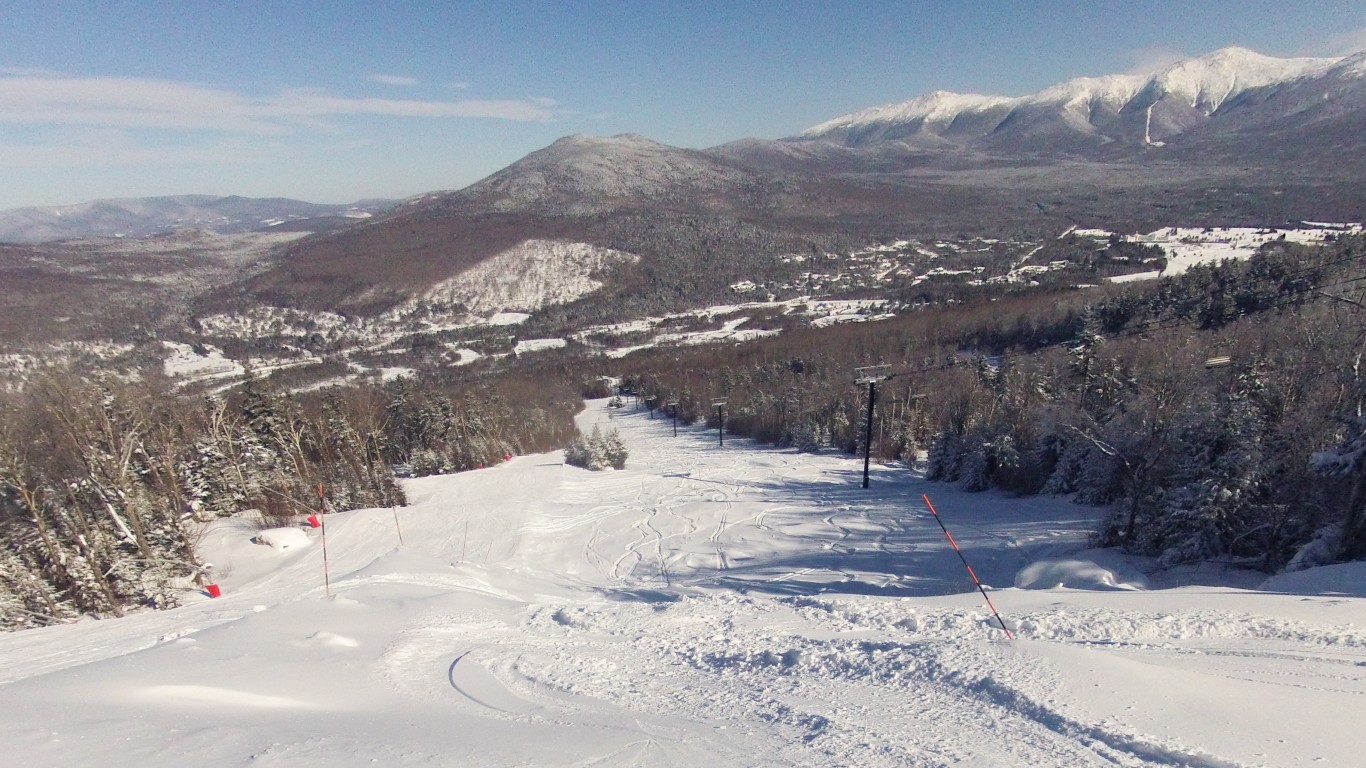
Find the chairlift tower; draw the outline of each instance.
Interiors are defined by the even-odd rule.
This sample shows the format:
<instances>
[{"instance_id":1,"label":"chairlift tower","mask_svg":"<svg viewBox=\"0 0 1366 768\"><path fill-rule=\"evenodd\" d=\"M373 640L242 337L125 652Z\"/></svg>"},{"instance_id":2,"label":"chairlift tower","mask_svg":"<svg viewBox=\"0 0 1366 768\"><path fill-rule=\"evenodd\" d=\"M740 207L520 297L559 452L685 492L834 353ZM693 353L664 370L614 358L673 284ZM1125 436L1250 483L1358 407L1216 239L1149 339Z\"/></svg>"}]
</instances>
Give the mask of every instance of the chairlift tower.
<instances>
[{"instance_id":1,"label":"chairlift tower","mask_svg":"<svg viewBox=\"0 0 1366 768\"><path fill-rule=\"evenodd\" d=\"M862 486L866 490L869 486L869 477L872 429L877 383L892 378L890 364L855 368L855 385L867 385L868 389L867 408L865 423L865 439L864 462Z\"/></svg>"},{"instance_id":2,"label":"chairlift tower","mask_svg":"<svg viewBox=\"0 0 1366 768\"><path fill-rule=\"evenodd\" d=\"M651 420L653 419L653 412L655 408L656 396L651 395L643 398L646 406Z\"/></svg>"},{"instance_id":3,"label":"chairlift tower","mask_svg":"<svg viewBox=\"0 0 1366 768\"><path fill-rule=\"evenodd\" d=\"M714 399L711 406L716 409L718 417L718 438L720 447L724 447L724 410L727 403L727 399Z\"/></svg>"}]
</instances>

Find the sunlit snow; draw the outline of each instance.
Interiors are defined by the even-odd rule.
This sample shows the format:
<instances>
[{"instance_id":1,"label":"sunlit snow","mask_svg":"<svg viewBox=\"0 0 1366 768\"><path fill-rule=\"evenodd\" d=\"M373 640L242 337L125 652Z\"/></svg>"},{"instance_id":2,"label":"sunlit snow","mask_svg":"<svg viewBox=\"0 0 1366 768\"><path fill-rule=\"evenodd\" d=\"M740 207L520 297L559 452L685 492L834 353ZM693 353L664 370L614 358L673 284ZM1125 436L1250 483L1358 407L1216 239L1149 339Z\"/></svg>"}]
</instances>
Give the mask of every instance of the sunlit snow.
<instances>
[{"instance_id":1,"label":"sunlit snow","mask_svg":"<svg viewBox=\"0 0 1366 768\"><path fill-rule=\"evenodd\" d=\"M542 240L527 240L490 258L426 291L421 300L460 304L473 313L531 311L550 305L567 303L597 290L602 284L597 275L612 265L634 263L640 259L636 255L583 243Z\"/></svg>"},{"instance_id":2,"label":"sunlit snow","mask_svg":"<svg viewBox=\"0 0 1366 768\"><path fill-rule=\"evenodd\" d=\"M1181 274L1198 264L1214 264L1228 259L1241 260L1250 258L1265 244L1279 240L1304 244L1321 244L1330 238L1343 234L1354 234L1363 231L1360 223L1337 224L1304 222L1304 227L1291 229L1222 227L1204 228L1166 227L1144 235L1132 236L1127 239L1143 244L1156 246L1165 254L1167 262L1164 270L1142 272L1109 278L1109 282L1120 283L1174 276ZM1100 239L1108 238L1110 233L1100 230L1076 230L1077 235L1083 234Z\"/></svg>"},{"instance_id":3,"label":"sunlit snow","mask_svg":"<svg viewBox=\"0 0 1366 768\"><path fill-rule=\"evenodd\" d=\"M0 635L0 730L7 765L186 765L885 766L1343 766L1357 764L1366 742L1358 722L1366 684L1366 568L1361 563L1306 571L1248 590L1246 575L1217 568L1175 573L1086 545L1097 510L1056 499L965 493L894 466L873 466L871 489L860 488L861 463L848 456L768 449L697 426L674 435L668 419L593 401L579 419L581 429L619 428L630 451L626 470L599 474L563 465L559 453L518 457L487 470L404 481L411 507L329 514L325 528L291 528L296 545L281 549L251 543L266 533L242 519L216 522L202 541L223 598L189 594L183 608ZM928 492L1014 634L1008 641L921 499Z\"/></svg>"}]
</instances>

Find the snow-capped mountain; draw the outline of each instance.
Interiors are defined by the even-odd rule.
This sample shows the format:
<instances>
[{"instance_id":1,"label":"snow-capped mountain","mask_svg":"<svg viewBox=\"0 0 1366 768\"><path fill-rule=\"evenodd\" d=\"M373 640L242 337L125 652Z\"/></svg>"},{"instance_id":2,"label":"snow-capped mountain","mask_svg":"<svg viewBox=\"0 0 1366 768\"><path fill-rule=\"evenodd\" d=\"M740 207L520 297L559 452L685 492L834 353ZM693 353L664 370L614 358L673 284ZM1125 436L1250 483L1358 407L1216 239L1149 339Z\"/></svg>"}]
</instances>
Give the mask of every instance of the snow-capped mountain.
<instances>
[{"instance_id":1,"label":"snow-capped mountain","mask_svg":"<svg viewBox=\"0 0 1366 768\"><path fill-rule=\"evenodd\" d=\"M1308 75L1242 91L1223 102L1217 114L1225 131L1253 139L1257 135L1281 137L1281 145L1288 136L1302 149L1336 146L1338 156L1359 154L1361 125L1366 119L1366 50L1338 61L1326 69Z\"/></svg>"},{"instance_id":2,"label":"snow-capped mountain","mask_svg":"<svg viewBox=\"0 0 1366 768\"><path fill-rule=\"evenodd\" d=\"M702 151L668 146L639 135L568 136L463 189L418 195L359 223L288 243L239 283L204 301L216 313L253 304L376 317L424 302L483 307L489 302L466 289L497 284L498 304L529 308L548 296L585 305L571 310L601 316L631 305L648 314L715 299L793 254L832 252L870 240L923 232L980 233L1008 228L1060 230L1081 221L1096 226L1155 228L1175 221L1194 226L1261 226L1298 221L1360 221L1366 208L1366 144L1366 53L1339 59L1278 59L1234 47L1179 63L1150 76L1120 75L1075 78L1027 96L961 95L943 91L835 119L786 140L745 139ZM256 228L283 214L255 215Z\"/></svg>"},{"instance_id":3,"label":"snow-capped mountain","mask_svg":"<svg viewBox=\"0 0 1366 768\"><path fill-rule=\"evenodd\" d=\"M1098 221L1164 223L1178 210L1183 220L1219 225L1310 220L1358 220L1365 199L1357 179L1366 171L1366 57L1281 59L1231 47L1173 65L1155 74L1076 78L1023 97L934 92L904 103L876 107L823 123L787 140L748 139L705 150L674 148L637 135L566 137L459 191L423 196L355 228L293 244L281 267L253 279L251 293L305 306L346 306L350 312L383 311L415 299L481 263L531 242L619 251L641 257L621 272L640 271L626 284L659 285L662 268L690 287L732 269L739 281L744 261L802 251L811 241L917 225L963 230L985 223Z\"/></svg>"},{"instance_id":4,"label":"snow-capped mountain","mask_svg":"<svg viewBox=\"0 0 1366 768\"><path fill-rule=\"evenodd\" d=\"M1281 59L1262 55L1244 48L1231 47L1204 56L1179 62L1151 77L1138 95L1155 100L1171 98L1182 102L1207 115L1212 114L1226 101L1247 90L1290 81L1321 72L1340 62L1337 58L1299 58Z\"/></svg>"},{"instance_id":5,"label":"snow-capped mountain","mask_svg":"<svg viewBox=\"0 0 1366 768\"><path fill-rule=\"evenodd\" d=\"M870 108L830 120L801 132L790 140L833 142L852 147L863 147L896 140L918 147L966 147L993 150L1072 150L1116 144L1131 146L1162 146L1168 140L1219 119L1256 92L1331 76L1359 88L1366 69L1359 58L1273 58L1236 46L1177 63L1153 75L1117 75L1077 78L1025 96L1012 97L935 92L906 102Z\"/></svg>"}]
</instances>

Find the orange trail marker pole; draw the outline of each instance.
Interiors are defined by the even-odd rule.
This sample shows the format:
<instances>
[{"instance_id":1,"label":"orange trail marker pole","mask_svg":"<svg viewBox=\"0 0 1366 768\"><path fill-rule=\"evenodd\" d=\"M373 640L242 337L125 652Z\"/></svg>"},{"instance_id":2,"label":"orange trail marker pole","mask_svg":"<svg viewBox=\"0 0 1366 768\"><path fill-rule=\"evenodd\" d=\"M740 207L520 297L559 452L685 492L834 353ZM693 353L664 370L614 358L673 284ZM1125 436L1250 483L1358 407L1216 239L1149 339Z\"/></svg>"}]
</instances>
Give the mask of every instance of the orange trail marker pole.
<instances>
[{"instance_id":1,"label":"orange trail marker pole","mask_svg":"<svg viewBox=\"0 0 1366 768\"><path fill-rule=\"evenodd\" d=\"M959 556L975 584L985 599L987 604L997 619L1007 638L1013 640L1013 635L1007 627L971 566L967 561L955 539L950 534L927 494L921 494L923 498L954 550Z\"/></svg>"},{"instance_id":2,"label":"orange trail marker pole","mask_svg":"<svg viewBox=\"0 0 1366 768\"><path fill-rule=\"evenodd\" d=\"M320 503L319 517L321 530L324 566L325 590L326 594L329 599L332 595L330 589L330 571L329 567L325 518L326 520L326 516L324 486L320 483L318 486L318 492Z\"/></svg>"}]
</instances>

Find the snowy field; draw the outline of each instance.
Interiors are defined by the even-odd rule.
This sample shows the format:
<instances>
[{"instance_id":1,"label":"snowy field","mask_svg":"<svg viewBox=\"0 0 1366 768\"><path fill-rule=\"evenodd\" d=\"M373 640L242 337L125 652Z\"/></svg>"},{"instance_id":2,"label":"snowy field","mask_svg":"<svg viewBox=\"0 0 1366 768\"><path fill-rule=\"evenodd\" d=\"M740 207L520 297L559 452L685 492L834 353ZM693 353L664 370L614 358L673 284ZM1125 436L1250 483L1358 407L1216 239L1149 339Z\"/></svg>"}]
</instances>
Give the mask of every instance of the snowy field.
<instances>
[{"instance_id":1,"label":"snowy field","mask_svg":"<svg viewBox=\"0 0 1366 768\"><path fill-rule=\"evenodd\" d=\"M222 599L191 595L183 608L0 636L0 732L7 766L1203 766L1355 766L1366 752L1366 567L1340 566L1259 582L1213 569L1158 575L1111 553L1084 549L1095 510L1054 500L967 493L921 480L904 468L874 467L871 490L860 489L860 463L846 457L770 449L695 428L679 428L641 412L615 413L594 400L579 423L620 429L631 452L625 471L593 473L563 465L559 454L523 456L484 471L406 481L412 507L331 514L326 528L332 597L325 596L321 532L300 527L265 534L236 520L208 530L202 549L215 564ZM920 498L928 492L1016 636L1007 640Z\"/></svg>"},{"instance_id":2,"label":"snowy field","mask_svg":"<svg viewBox=\"0 0 1366 768\"><path fill-rule=\"evenodd\" d=\"M1162 250L1167 260L1165 270L1144 272L1108 278L1108 282L1119 283L1170 277L1182 274L1198 264L1215 264L1227 260L1245 260L1250 258L1265 244L1278 240L1311 245L1323 244L1329 237L1362 232L1362 225L1358 223L1337 224L1304 222L1309 226L1297 229L1266 229L1229 227L1209 228L1166 227L1144 235L1130 236L1131 240L1143 244L1155 246ZM1111 234L1103 230L1076 229L1068 231L1102 240Z\"/></svg>"}]
</instances>

